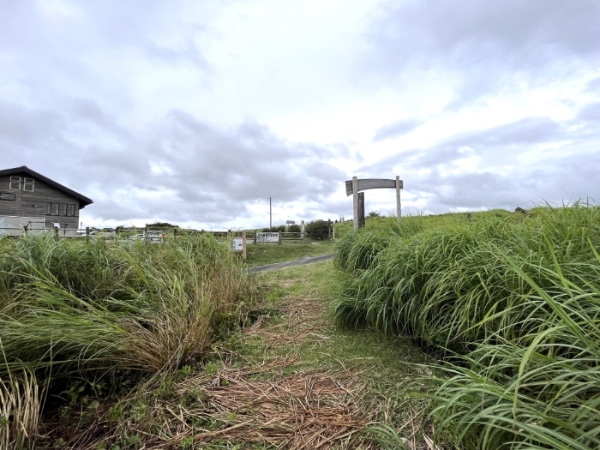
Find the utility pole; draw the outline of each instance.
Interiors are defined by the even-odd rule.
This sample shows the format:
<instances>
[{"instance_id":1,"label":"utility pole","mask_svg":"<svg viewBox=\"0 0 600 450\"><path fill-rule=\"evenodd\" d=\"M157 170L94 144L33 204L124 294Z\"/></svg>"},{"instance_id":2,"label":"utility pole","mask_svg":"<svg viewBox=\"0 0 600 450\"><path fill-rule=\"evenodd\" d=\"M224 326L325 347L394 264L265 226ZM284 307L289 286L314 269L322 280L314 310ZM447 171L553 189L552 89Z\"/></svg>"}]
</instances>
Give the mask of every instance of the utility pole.
<instances>
[{"instance_id":1,"label":"utility pole","mask_svg":"<svg viewBox=\"0 0 600 450\"><path fill-rule=\"evenodd\" d=\"M272 227L272 197L269 197L270 216L270 230Z\"/></svg>"}]
</instances>

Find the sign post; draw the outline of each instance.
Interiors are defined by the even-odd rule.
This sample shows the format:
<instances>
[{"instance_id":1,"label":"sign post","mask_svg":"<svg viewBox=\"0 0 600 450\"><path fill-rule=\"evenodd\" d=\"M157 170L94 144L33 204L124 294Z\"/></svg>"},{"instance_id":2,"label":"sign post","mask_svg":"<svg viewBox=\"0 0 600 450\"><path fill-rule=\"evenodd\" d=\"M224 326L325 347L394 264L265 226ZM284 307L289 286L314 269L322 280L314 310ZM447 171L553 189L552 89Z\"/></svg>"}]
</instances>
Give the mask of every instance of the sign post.
<instances>
[{"instance_id":1,"label":"sign post","mask_svg":"<svg viewBox=\"0 0 600 450\"><path fill-rule=\"evenodd\" d=\"M396 189L397 219L400 224L401 220L401 199L400 192L403 187L403 181L397 175L395 180L389 179L358 179L355 175L351 180L345 182L347 195L353 195L353 204L354 226L355 230L364 226L364 193L360 192L369 189L388 189L386 188ZM359 192L362 197L359 199Z\"/></svg>"},{"instance_id":2,"label":"sign post","mask_svg":"<svg viewBox=\"0 0 600 450\"><path fill-rule=\"evenodd\" d=\"M244 230L242 233L242 237L240 238L234 237L232 240L232 250L235 252L241 252L242 258L245 259L247 258L247 240L246 233Z\"/></svg>"},{"instance_id":3,"label":"sign post","mask_svg":"<svg viewBox=\"0 0 600 450\"><path fill-rule=\"evenodd\" d=\"M397 219L399 224L401 221L401 194L400 194L402 187L402 182L399 178L399 176L396 176L396 190L397 210Z\"/></svg>"}]
</instances>

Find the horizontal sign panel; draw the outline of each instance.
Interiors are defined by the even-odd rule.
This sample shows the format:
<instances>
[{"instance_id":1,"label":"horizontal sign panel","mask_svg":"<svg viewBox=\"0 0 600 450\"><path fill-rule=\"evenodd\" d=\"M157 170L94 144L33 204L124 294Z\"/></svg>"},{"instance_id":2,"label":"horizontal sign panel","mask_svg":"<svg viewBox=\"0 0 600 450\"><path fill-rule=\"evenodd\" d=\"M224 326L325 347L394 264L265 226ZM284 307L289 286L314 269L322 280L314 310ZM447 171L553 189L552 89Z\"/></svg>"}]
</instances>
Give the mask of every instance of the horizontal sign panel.
<instances>
[{"instance_id":1,"label":"horizontal sign panel","mask_svg":"<svg viewBox=\"0 0 600 450\"><path fill-rule=\"evenodd\" d=\"M255 238L257 243L277 243L280 241L279 232L257 232Z\"/></svg>"},{"instance_id":2,"label":"horizontal sign panel","mask_svg":"<svg viewBox=\"0 0 600 450\"><path fill-rule=\"evenodd\" d=\"M387 188L396 189L396 180L390 179L357 179L357 192L363 191L369 189ZM344 182L346 183L346 192L348 196L353 194L352 180ZM403 189L403 180L400 180L400 188Z\"/></svg>"}]
</instances>

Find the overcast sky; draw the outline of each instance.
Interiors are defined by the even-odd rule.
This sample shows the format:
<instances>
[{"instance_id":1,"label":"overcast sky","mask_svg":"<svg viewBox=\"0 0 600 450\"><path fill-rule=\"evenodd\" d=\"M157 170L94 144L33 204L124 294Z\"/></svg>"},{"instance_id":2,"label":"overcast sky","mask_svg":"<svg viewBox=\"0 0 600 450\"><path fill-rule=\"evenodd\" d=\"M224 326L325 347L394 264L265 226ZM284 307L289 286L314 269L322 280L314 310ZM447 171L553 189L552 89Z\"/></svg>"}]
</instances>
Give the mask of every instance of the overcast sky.
<instances>
[{"instance_id":1,"label":"overcast sky","mask_svg":"<svg viewBox=\"0 0 600 450\"><path fill-rule=\"evenodd\" d=\"M142 225L162 220L188 227L223 230L269 226L269 196L274 226L292 220L352 218L352 199L345 194L344 182L355 175L361 178L402 178L404 213L427 214L531 206L546 202L558 205L588 198L600 200L600 0L393 0L282 1L278 0L0 0L0 170L24 165L94 200L81 214L84 226ZM371 190L365 193L367 211L395 214L395 191Z\"/></svg>"}]
</instances>

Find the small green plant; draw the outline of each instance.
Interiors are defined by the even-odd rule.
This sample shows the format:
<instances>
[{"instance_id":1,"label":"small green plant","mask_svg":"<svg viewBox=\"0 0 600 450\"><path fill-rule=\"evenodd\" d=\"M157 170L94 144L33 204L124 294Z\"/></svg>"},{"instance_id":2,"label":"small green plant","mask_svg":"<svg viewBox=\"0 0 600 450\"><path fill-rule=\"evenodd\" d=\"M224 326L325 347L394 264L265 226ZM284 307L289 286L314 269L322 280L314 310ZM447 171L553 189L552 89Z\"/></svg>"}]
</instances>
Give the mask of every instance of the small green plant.
<instances>
[{"instance_id":1,"label":"small green plant","mask_svg":"<svg viewBox=\"0 0 600 450\"><path fill-rule=\"evenodd\" d=\"M53 448L57 449L61 449L66 447L67 445L67 441L63 438L59 438L55 440L53 444Z\"/></svg>"},{"instance_id":2,"label":"small green plant","mask_svg":"<svg viewBox=\"0 0 600 450\"><path fill-rule=\"evenodd\" d=\"M192 436L184 438L180 442L180 448L185 450L188 449L192 449L194 445L194 439Z\"/></svg>"},{"instance_id":3,"label":"small green plant","mask_svg":"<svg viewBox=\"0 0 600 450\"><path fill-rule=\"evenodd\" d=\"M206 363L204 367L204 371L210 375L214 375L218 373L218 371L222 368L221 364L214 362L210 361Z\"/></svg>"}]
</instances>

